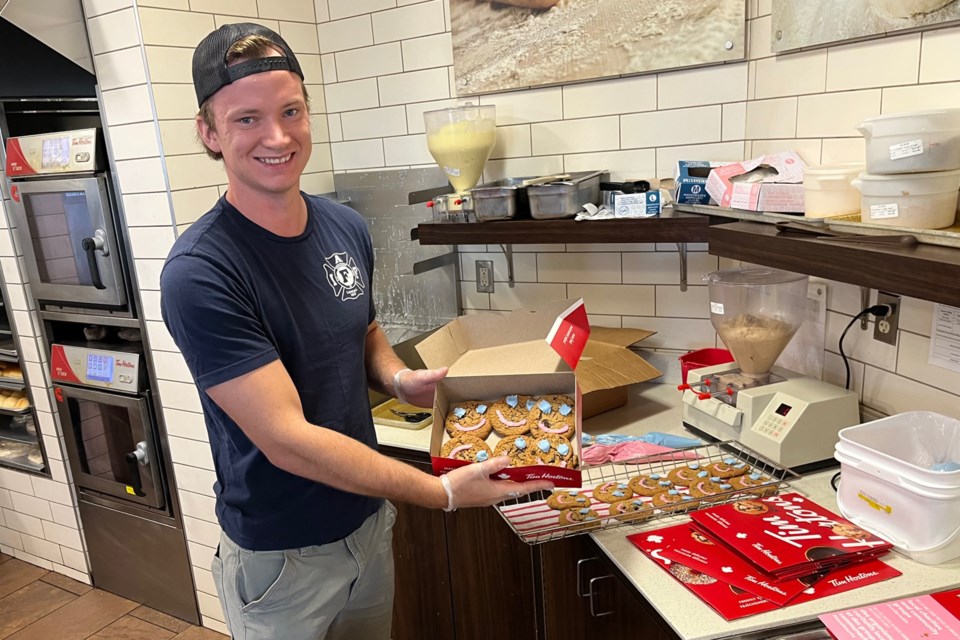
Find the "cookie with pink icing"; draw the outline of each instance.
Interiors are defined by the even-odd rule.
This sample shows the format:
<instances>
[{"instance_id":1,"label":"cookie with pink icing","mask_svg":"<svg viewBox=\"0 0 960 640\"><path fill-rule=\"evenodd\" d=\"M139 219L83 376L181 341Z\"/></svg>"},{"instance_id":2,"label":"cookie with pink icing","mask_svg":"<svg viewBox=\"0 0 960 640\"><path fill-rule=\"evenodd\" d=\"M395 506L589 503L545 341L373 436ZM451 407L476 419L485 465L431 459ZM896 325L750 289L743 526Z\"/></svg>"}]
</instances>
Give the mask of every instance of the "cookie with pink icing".
<instances>
[{"instance_id":1,"label":"cookie with pink icing","mask_svg":"<svg viewBox=\"0 0 960 640\"><path fill-rule=\"evenodd\" d=\"M748 474L741 475L730 478L727 482L732 485L733 489L743 491L752 495L763 496L768 496L775 495L778 490L777 484L769 477L755 471Z\"/></svg>"},{"instance_id":2,"label":"cookie with pink icing","mask_svg":"<svg viewBox=\"0 0 960 640\"><path fill-rule=\"evenodd\" d=\"M490 419L490 403L475 401L460 401L453 404L448 411L444 425L446 431L452 438L465 434L474 436L482 440L487 438L491 432L492 427Z\"/></svg>"},{"instance_id":3,"label":"cookie with pink icing","mask_svg":"<svg viewBox=\"0 0 960 640\"><path fill-rule=\"evenodd\" d=\"M570 530L586 530L600 527L602 522L597 512L587 507L577 509L575 508L562 510L558 518L559 524Z\"/></svg>"},{"instance_id":4,"label":"cookie with pink icing","mask_svg":"<svg viewBox=\"0 0 960 640\"><path fill-rule=\"evenodd\" d=\"M688 491L691 496L703 499L703 502L710 502L714 500L713 496L733 491L733 485L718 477L715 476L707 478L699 478L689 485ZM723 496L718 499L722 500Z\"/></svg>"},{"instance_id":5,"label":"cookie with pink icing","mask_svg":"<svg viewBox=\"0 0 960 640\"><path fill-rule=\"evenodd\" d=\"M527 450L526 459L528 465L549 465L567 468L574 468L577 464L577 457L570 441L557 435L530 436L530 445Z\"/></svg>"},{"instance_id":6,"label":"cookie with pink icing","mask_svg":"<svg viewBox=\"0 0 960 640\"><path fill-rule=\"evenodd\" d=\"M580 490L573 489L571 490L555 490L546 500L546 505L552 509L559 510L589 507L592 503L591 499L583 494Z\"/></svg>"},{"instance_id":7,"label":"cookie with pink icing","mask_svg":"<svg viewBox=\"0 0 960 640\"><path fill-rule=\"evenodd\" d=\"M633 497L633 492L628 483L624 481L609 481L595 487L592 494L594 498L606 503L612 503L627 500Z\"/></svg>"},{"instance_id":8,"label":"cookie with pink icing","mask_svg":"<svg viewBox=\"0 0 960 640\"><path fill-rule=\"evenodd\" d=\"M673 469L667 474L667 478L677 485L687 487L692 482L696 481L700 472L706 470L697 462L690 462L685 465Z\"/></svg>"},{"instance_id":9,"label":"cookie with pink icing","mask_svg":"<svg viewBox=\"0 0 960 640\"><path fill-rule=\"evenodd\" d=\"M668 491L669 489L674 488L673 482L664 475L657 473L635 476L630 479L628 484L631 490L637 495L650 497L662 492Z\"/></svg>"},{"instance_id":10,"label":"cookie with pink icing","mask_svg":"<svg viewBox=\"0 0 960 640\"><path fill-rule=\"evenodd\" d=\"M491 458L492 453L488 445L482 440L471 435L464 434L450 439L441 447L441 457L449 458L471 462L482 462Z\"/></svg>"},{"instance_id":11,"label":"cookie with pink icing","mask_svg":"<svg viewBox=\"0 0 960 640\"><path fill-rule=\"evenodd\" d=\"M647 520L653 516L655 512L653 508L649 502L645 502L638 498L623 500L611 504L609 508L609 514L617 520L623 522L631 522L638 523Z\"/></svg>"},{"instance_id":12,"label":"cookie with pink icing","mask_svg":"<svg viewBox=\"0 0 960 640\"><path fill-rule=\"evenodd\" d=\"M529 435L519 435L515 436L505 437L498 442L495 447L494 452L494 457L507 456L512 460L510 466L515 467L529 465L527 454L531 446L533 446L532 440Z\"/></svg>"},{"instance_id":13,"label":"cookie with pink icing","mask_svg":"<svg viewBox=\"0 0 960 640\"><path fill-rule=\"evenodd\" d=\"M717 476L724 479L727 479L743 475L750 471L750 466L746 463L734 457L730 456L725 458L720 462L716 462L706 466L713 476Z\"/></svg>"},{"instance_id":14,"label":"cookie with pink icing","mask_svg":"<svg viewBox=\"0 0 960 640\"><path fill-rule=\"evenodd\" d=\"M494 431L504 437L524 435L530 431L532 422L530 410L527 408L529 397L517 395L509 395L502 399L492 404L489 411L489 418Z\"/></svg>"},{"instance_id":15,"label":"cookie with pink icing","mask_svg":"<svg viewBox=\"0 0 960 640\"><path fill-rule=\"evenodd\" d=\"M678 512L687 511L699 507L700 500L695 498L676 489L670 489L668 491L656 494L652 499L652 505L656 508L664 512Z\"/></svg>"},{"instance_id":16,"label":"cookie with pink icing","mask_svg":"<svg viewBox=\"0 0 960 640\"><path fill-rule=\"evenodd\" d=\"M536 400L534 405L530 412L532 424L531 431L534 435L558 435L570 439L575 438L576 428L576 416L574 406L571 400L569 404L562 399L570 399L565 396L552 396ZM551 402L551 399L556 397L561 398L561 402Z\"/></svg>"}]
</instances>

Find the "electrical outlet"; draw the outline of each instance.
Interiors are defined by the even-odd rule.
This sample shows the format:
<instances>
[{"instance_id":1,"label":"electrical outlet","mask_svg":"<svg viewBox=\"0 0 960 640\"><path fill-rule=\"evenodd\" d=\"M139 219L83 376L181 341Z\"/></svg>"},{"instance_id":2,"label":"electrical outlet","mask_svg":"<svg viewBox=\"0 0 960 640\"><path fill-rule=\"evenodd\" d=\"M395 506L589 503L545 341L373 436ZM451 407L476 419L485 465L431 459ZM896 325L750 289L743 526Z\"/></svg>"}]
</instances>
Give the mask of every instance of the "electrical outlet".
<instances>
[{"instance_id":1,"label":"electrical outlet","mask_svg":"<svg viewBox=\"0 0 960 640\"><path fill-rule=\"evenodd\" d=\"M899 325L899 314L901 306L901 300L899 296L878 291L877 304L884 304L891 307L891 312L886 316L882 318L875 318L874 335L875 339L890 345L896 345Z\"/></svg>"},{"instance_id":2,"label":"electrical outlet","mask_svg":"<svg viewBox=\"0 0 960 640\"><path fill-rule=\"evenodd\" d=\"M494 293L493 260L476 260L476 281L478 293Z\"/></svg>"}]
</instances>

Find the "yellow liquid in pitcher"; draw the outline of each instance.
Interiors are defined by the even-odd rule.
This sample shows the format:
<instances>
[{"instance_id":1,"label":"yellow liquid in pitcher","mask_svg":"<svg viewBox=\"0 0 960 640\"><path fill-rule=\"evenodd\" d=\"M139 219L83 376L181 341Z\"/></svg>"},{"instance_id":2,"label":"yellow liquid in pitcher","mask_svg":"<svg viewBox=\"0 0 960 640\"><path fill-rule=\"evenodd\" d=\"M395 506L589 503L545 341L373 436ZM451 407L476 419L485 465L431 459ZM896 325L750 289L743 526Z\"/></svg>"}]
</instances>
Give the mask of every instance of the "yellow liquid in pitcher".
<instances>
[{"instance_id":1,"label":"yellow liquid in pitcher","mask_svg":"<svg viewBox=\"0 0 960 640\"><path fill-rule=\"evenodd\" d=\"M427 134L427 143L430 153L441 168L457 193L465 192L475 186L479 180L486 161L495 143L495 124L489 121L472 120L446 124L435 132Z\"/></svg>"}]
</instances>

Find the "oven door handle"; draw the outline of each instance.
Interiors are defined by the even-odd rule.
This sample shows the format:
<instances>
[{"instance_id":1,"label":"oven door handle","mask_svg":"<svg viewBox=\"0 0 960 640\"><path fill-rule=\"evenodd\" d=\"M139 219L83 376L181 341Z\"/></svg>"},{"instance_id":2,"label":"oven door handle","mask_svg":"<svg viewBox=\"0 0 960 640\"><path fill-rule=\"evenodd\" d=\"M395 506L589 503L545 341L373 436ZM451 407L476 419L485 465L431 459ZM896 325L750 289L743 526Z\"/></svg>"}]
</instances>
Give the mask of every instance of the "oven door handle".
<instances>
[{"instance_id":1,"label":"oven door handle","mask_svg":"<svg viewBox=\"0 0 960 640\"><path fill-rule=\"evenodd\" d=\"M97 289L103 290L107 287L103 284L96 258L95 252L99 251L105 256L109 255L105 239L105 232L101 229L97 229L93 237L83 238L81 242L82 247L86 253L92 282L93 286Z\"/></svg>"},{"instance_id":2,"label":"oven door handle","mask_svg":"<svg viewBox=\"0 0 960 640\"><path fill-rule=\"evenodd\" d=\"M132 487L128 487L128 491L132 489L134 496L143 497L147 494L143 493L139 466L148 464L148 459L146 442L142 441L136 445L136 451L125 454L125 459L128 465L131 476Z\"/></svg>"}]
</instances>

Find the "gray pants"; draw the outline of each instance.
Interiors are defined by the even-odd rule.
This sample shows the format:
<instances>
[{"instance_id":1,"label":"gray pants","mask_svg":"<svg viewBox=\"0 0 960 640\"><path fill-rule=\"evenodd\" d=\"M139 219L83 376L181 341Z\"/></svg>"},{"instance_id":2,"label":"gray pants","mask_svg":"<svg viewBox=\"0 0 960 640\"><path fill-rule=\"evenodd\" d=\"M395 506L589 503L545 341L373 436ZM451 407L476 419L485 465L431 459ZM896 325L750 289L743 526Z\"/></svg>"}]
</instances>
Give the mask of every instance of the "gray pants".
<instances>
[{"instance_id":1,"label":"gray pants","mask_svg":"<svg viewBox=\"0 0 960 640\"><path fill-rule=\"evenodd\" d=\"M212 564L212 571L229 630L235 640L389 640L390 636L394 590L394 573L392 549L392 529L396 516L396 508L385 500L383 506L348 537L329 544L277 551L254 551L243 549L222 533L219 551Z\"/></svg>"}]
</instances>

